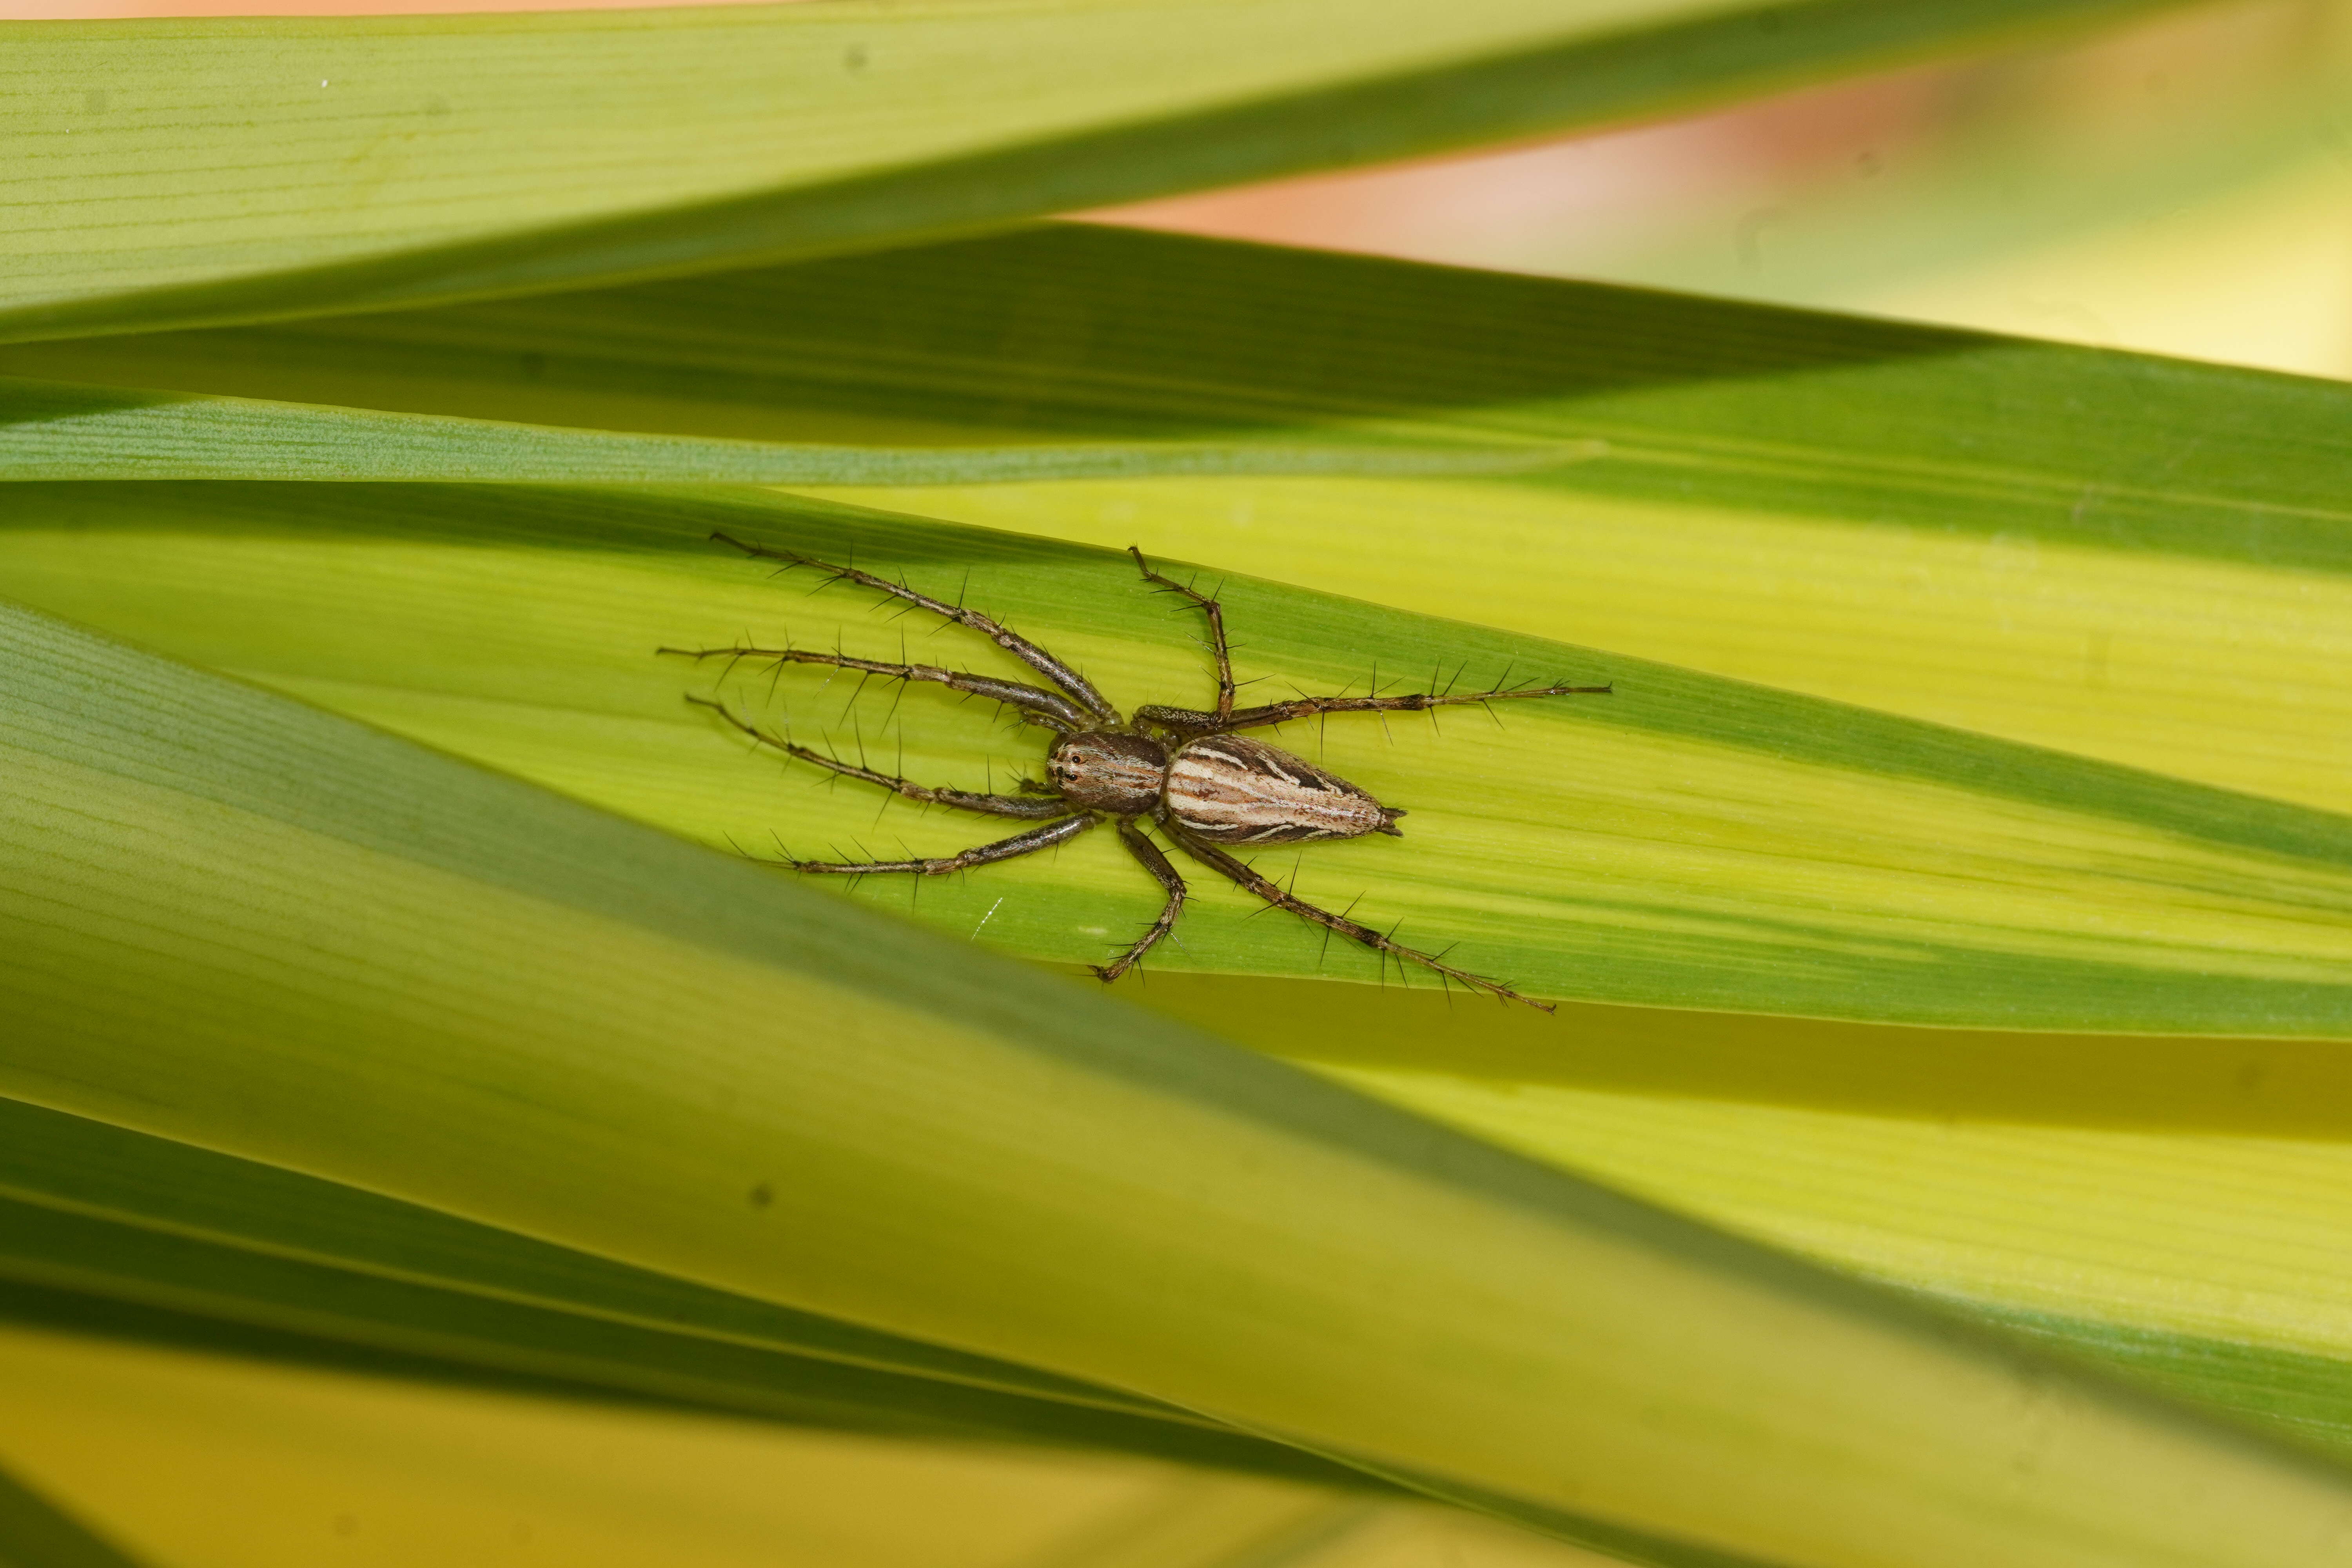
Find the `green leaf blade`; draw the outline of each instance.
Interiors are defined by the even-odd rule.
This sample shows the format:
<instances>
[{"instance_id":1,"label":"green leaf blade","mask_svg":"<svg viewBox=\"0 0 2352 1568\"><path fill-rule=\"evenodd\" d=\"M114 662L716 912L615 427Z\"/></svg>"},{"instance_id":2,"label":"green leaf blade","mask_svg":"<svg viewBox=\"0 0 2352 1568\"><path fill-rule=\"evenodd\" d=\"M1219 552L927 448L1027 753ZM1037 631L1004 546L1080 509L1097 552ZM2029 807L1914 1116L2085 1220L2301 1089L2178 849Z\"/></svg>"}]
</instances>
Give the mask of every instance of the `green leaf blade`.
<instances>
[{"instance_id":1,"label":"green leaf blade","mask_svg":"<svg viewBox=\"0 0 2352 1568\"><path fill-rule=\"evenodd\" d=\"M600 428L869 446L1113 442L1608 442L1608 457L1515 479L1164 479L842 490L842 499L1013 531L1203 563L1544 638L1565 640L2333 811L2352 810L2352 712L2331 672L2352 623L2340 437L2352 403L2341 384L1899 325L1524 279L1066 226L979 242L629 289L315 323L0 349L0 370L33 376Z\"/></svg>"},{"instance_id":2,"label":"green leaf blade","mask_svg":"<svg viewBox=\"0 0 2352 1568\"><path fill-rule=\"evenodd\" d=\"M1273 861L1306 897L1358 912L1537 995L1971 1026L2341 1035L2352 1020L2352 826L2339 816L1622 658L1233 576L1223 590L1246 676L1313 691L1383 681L1615 680L1614 695L1512 704L1501 725L1474 711L1435 730L1358 720L1276 734L1409 811L1405 837L1332 843ZM877 595L840 587L813 595L707 539L715 530L887 572L984 607L1091 670L1120 703L1204 701L1205 664L1125 560L1102 552L775 494L400 486L116 486L21 485L0 543L0 585L30 601L317 700L713 844L860 858L859 843L946 854L990 836L960 816L889 815L888 797L779 764L684 698L717 694L763 724L795 725L853 757L870 732L892 772L968 788L998 786L1041 765L1042 731L997 734L937 689L859 701L819 668L719 670L654 654L657 647L728 647L765 635L892 660L909 625L876 621ZM879 882L853 895L1034 957L1094 962L1155 911L1157 892L1105 835L944 886ZM1300 922L1254 918L1259 905L1200 868L1174 968L1373 979L1377 965ZM995 674L1023 672L975 637L928 639Z\"/></svg>"},{"instance_id":3,"label":"green leaf blade","mask_svg":"<svg viewBox=\"0 0 2352 1568\"><path fill-rule=\"evenodd\" d=\"M535 15L11 25L10 72L27 84L9 128L33 153L8 170L0 198L31 216L0 283L0 337L37 338L428 303L902 244L1075 208L1632 115L1955 43L2129 13L2128 0L1973 0L1966 6L1837 0L1772 9L1675 0L1611 0L1570 13L1528 0L1391 9L1375 28L1331 0L1235 6L1196 0L1000 4L741 7Z\"/></svg>"},{"instance_id":4,"label":"green leaf blade","mask_svg":"<svg viewBox=\"0 0 2352 1568\"><path fill-rule=\"evenodd\" d=\"M1600 449L1593 443L1422 444L1364 441L1308 446L1264 442L902 447L794 444L615 432L0 378L0 480L229 480L654 483L716 482L804 486L1008 482L1160 474L1508 472L1589 458Z\"/></svg>"},{"instance_id":5,"label":"green leaf blade","mask_svg":"<svg viewBox=\"0 0 2352 1568\"><path fill-rule=\"evenodd\" d=\"M1885 1299L940 940L852 912L741 866L285 702L11 614L5 740L18 788L5 822L11 940L0 975L24 1027L4 1067L8 1093L396 1194L722 1287L1129 1388L1523 1502L1779 1562L2261 1563L2339 1554L2352 1492L2340 1477L1982 1342ZM2038 1481L2014 1484L2021 1444Z\"/></svg>"}]
</instances>

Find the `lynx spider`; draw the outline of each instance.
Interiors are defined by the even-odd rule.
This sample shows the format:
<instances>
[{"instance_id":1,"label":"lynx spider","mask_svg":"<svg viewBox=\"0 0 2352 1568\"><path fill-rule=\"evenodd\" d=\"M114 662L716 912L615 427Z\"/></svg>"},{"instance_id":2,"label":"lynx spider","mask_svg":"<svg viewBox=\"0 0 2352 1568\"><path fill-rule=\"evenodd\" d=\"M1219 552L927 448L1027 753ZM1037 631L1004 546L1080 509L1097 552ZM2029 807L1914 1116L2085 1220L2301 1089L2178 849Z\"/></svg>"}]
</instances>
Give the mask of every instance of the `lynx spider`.
<instances>
[{"instance_id":1,"label":"lynx spider","mask_svg":"<svg viewBox=\"0 0 2352 1568\"><path fill-rule=\"evenodd\" d=\"M1410 711L1502 700L1609 693L1611 687L1551 686L1360 697L1309 697L1238 709L1220 602L1154 571L1136 546L1129 551L1154 589L1189 600L1206 618L1219 688L1213 712L1148 704L1128 720L1077 670L990 617L863 571L715 533L711 538L753 558L783 563L781 572L803 566L871 588L981 633L1045 678L1054 689L921 664L890 663L792 647L659 649L693 659L762 660L822 665L912 682L931 682L1013 707L1025 721L1057 732L1045 763L1051 783L1022 780L1014 795L919 785L769 734L715 699L688 697L759 744L919 802L1041 825L949 857L866 862L763 861L805 873L944 875L1057 847L1106 821L1166 893L1162 911L1139 940L1095 973L1106 983L1118 980L1173 930L1187 899L1187 886L1167 856L1139 825L1147 818L1191 857L1263 900L1404 963L1417 964L1473 990L1549 1012L1552 1006L1392 940L1391 935L1303 901L1222 847L1401 834L1395 821L1405 814L1322 768L1238 731L1328 713Z\"/></svg>"}]
</instances>

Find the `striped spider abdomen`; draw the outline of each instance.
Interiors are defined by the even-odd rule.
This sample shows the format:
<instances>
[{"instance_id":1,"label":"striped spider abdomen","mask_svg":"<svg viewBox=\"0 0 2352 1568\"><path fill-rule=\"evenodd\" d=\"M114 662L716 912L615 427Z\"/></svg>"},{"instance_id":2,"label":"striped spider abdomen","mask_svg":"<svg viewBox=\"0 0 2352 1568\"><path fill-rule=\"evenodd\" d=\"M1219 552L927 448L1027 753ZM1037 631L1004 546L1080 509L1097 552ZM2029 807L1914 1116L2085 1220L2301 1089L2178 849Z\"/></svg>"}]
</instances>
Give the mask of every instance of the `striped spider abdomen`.
<instances>
[{"instance_id":1,"label":"striped spider abdomen","mask_svg":"<svg viewBox=\"0 0 2352 1568\"><path fill-rule=\"evenodd\" d=\"M1354 837L1371 833L1402 836L1393 820L1406 813L1384 805L1356 785L1275 746L1244 735L1224 734L1191 741L1178 751L1168 766L1164 799L1180 826L1201 839L1224 844L1253 845Z\"/></svg>"}]
</instances>

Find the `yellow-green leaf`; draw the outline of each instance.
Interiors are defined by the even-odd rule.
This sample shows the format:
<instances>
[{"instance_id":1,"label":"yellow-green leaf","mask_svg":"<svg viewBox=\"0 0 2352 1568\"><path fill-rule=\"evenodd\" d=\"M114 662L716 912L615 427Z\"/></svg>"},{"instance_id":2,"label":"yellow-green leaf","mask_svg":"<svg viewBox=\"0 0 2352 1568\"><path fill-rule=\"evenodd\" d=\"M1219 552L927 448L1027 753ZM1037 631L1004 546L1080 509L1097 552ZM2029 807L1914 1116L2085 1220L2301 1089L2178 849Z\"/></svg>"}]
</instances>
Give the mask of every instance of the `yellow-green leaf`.
<instances>
[{"instance_id":1,"label":"yellow-green leaf","mask_svg":"<svg viewBox=\"0 0 2352 1568\"><path fill-rule=\"evenodd\" d=\"M618 1398L810 1426L969 1442L1021 1443L1118 1452L1360 1490L1388 1490L1367 1476L1150 1400L687 1283L356 1190L12 1100L0 1100L0 1318L66 1331L101 1331L286 1362L320 1361L375 1373Z\"/></svg>"},{"instance_id":2,"label":"yellow-green leaf","mask_svg":"<svg viewBox=\"0 0 2352 1568\"><path fill-rule=\"evenodd\" d=\"M45 1495L0 1470L0 1562L25 1568L135 1568L135 1561Z\"/></svg>"},{"instance_id":3,"label":"yellow-green leaf","mask_svg":"<svg viewBox=\"0 0 2352 1568\"><path fill-rule=\"evenodd\" d=\"M1978 1026L2329 1035L2352 1022L2352 823L2319 813L1640 661L1231 576L1222 588L1244 675L1278 694L1406 682L1471 691L1530 679L1616 685L1612 696L1517 702L1433 725L1357 716L1282 736L1412 815L1404 836L1320 845L1265 859L1306 896L1359 915L1538 995ZM1024 669L977 637L882 620L873 591L836 588L814 595L706 537L715 530L887 572L986 608L1088 669L1121 706L1206 701L1206 661L1127 561L1101 552L751 490L727 496L499 487L20 485L0 541L0 589L215 667L248 674L717 845L861 859L860 847L940 854L1004 834L994 819L887 810L893 797L760 751L685 697L718 694L740 713L919 780L982 789L1041 768L1045 731L1006 731L935 686L870 698L821 667L697 665L654 650L800 643L896 659L911 634L928 655L1006 675ZM942 886L885 879L855 894L1030 956L1099 962L1157 910L1160 890L1105 834ZM1379 962L1298 921L1253 918L1260 905L1196 867L1201 892L1168 966L1375 979Z\"/></svg>"},{"instance_id":4,"label":"yellow-green leaf","mask_svg":"<svg viewBox=\"0 0 2352 1568\"><path fill-rule=\"evenodd\" d=\"M1306 1568L1366 1568L1436 1559L1454 1568L1597 1568L1601 1559L1433 1504L1118 1458L761 1426L733 1420L300 1366L57 1331L0 1327L0 1377L11 1393L0 1455L109 1533L174 1568L313 1568L327 1554L448 1568L502 1568L536 1555L582 1568L929 1568L939 1563L1053 1561L1071 1568L1200 1568L1276 1553ZM86 1568L65 1556L26 1552L32 1568Z\"/></svg>"},{"instance_id":5,"label":"yellow-green leaf","mask_svg":"<svg viewBox=\"0 0 2352 1568\"><path fill-rule=\"evenodd\" d=\"M1753 1560L1815 1563L2262 1563L2345 1560L2352 1487L2337 1473L2102 1385L1902 1303L1439 1129L1104 998L338 719L10 611L0 728L9 773L0 975L20 1029L0 1070L9 1095L337 1179L730 1289L1134 1390L1546 1520L1564 1513Z\"/></svg>"}]
</instances>

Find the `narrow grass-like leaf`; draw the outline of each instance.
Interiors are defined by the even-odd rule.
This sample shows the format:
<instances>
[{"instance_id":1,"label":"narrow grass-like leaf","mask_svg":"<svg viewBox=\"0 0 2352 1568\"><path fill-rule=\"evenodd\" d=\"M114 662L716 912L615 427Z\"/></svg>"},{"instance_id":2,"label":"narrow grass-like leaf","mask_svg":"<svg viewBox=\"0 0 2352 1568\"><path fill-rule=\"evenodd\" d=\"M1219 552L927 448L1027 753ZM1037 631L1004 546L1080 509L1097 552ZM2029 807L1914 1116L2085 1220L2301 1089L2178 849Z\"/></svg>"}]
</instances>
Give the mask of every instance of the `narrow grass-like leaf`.
<instances>
[{"instance_id":1,"label":"narrow grass-like leaf","mask_svg":"<svg viewBox=\"0 0 2352 1568\"><path fill-rule=\"evenodd\" d=\"M137 1568L135 1561L36 1490L0 1469L0 1563L8 1568Z\"/></svg>"},{"instance_id":2,"label":"narrow grass-like leaf","mask_svg":"<svg viewBox=\"0 0 2352 1568\"><path fill-rule=\"evenodd\" d=\"M13 374L618 429L862 444L1350 439L1608 441L1608 458L1511 480L1162 479L881 492L871 503L1107 546L1147 549L1440 616L1598 647L2335 810L2352 807L2352 703L2337 673L2352 642L2350 390L2343 384L1880 322L1338 257L1066 226L982 242L631 289L276 328L22 347L0 353Z\"/></svg>"},{"instance_id":3,"label":"narrow grass-like leaf","mask_svg":"<svg viewBox=\"0 0 2352 1568\"><path fill-rule=\"evenodd\" d=\"M1539 995L1965 1026L2333 1035L2352 1024L2352 820L1562 644L1405 614L1236 575L1221 581L1244 676L1267 695L1410 684L1468 692L1534 679L1615 684L1614 695L1475 707L1437 727L1358 716L1278 733L1412 815L1404 837L1320 845L1263 860L1307 897L1339 906ZM789 579L707 540L713 529L883 571L987 608L1084 666L1123 705L1206 700L1199 633L1110 553L769 493L556 490L520 487L62 484L15 486L0 543L0 591L215 667L247 674L706 841L766 854L943 853L990 837L991 819L890 809L895 797L756 748L686 697L715 694L764 724L916 779L986 789L1041 767L1043 731L1001 732L940 687L873 688L819 667L656 657L655 649L794 644L1023 671L977 636L883 616L879 595ZM874 880L852 894L1030 956L1097 962L1157 911L1159 892L1106 834L965 879ZM1257 918L1261 906L1202 868L1171 967L1375 980L1380 965L1297 920Z\"/></svg>"},{"instance_id":4,"label":"narrow grass-like leaf","mask_svg":"<svg viewBox=\"0 0 2352 1568\"><path fill-rule=\"evenodd\" d=\"M30 1105L0 1101L0 1193L23 1210L44 1209L360 1275L465 1290L502 1300L576 1312L599 1319L945 1382L1139 1412L1173 1414L1109 1391L683 1284L343 1186ZM13 1229L7 1238L24 1267L10 1271L29 1279L40 1267ZM87 1277L65 1281L50 1271L48 1282L89 1286Z\"/></svg>"},{"instance_id":5,"label":"narrow grass-like leaf","mask_svg":"<svg viewBox=\"0 0 2352 1568\"><path fill-rule=\"evenodd\" d=\"M1603 449L1596 443L1402 444L1392 441L1305 446L1258 441L883 447L781 443L613 432L0 378L0 480L119 479L466 480L586 483L719 481L807 486L963 483L1186 474L1305 473L1408 474L1515 471L1589 458Z\"/></svg>"},{"instance_id":6,"label":"narrow grass-like leaf","mask_svg":"<svg viewBox=\"0 0 2352 1568\"><path fill-rule=\"evenodd\" d=\"M1365 1476L1150 1400L688 1284L364 1193L11 1100L0 1106L0 1316L231 1347L242 1352L646 1400L809 1426L972 1441L1041 1443L1117 1451L1346 1487L1379 1487Z\"/></svg>"},{"instance_id":7,"label":"narrow grass-like leaf","mask_svg":"<svg viewBox=\"0 0 2352 1568\"><path fill-rule=\"evenodd\" d=\"M1947 1321L971 950L850 909L728 859L297 705L10 612L0 735L9 771L0 974L16 1020L0 1078L10 1095L366 1187L722 1288L1118 1386L1486 1495L1778 1563L2240 1564L2347 1560L2352 1481L1969 1334Z\"/></svg>"},{"instance_id":8,"label":"narrow grass-like leaf","mask_svg":"<svg viewBox=\"0 0 2352 1568\"><path fill-rule=\"evenodd\" d=\"M1315 1069L1407 1109L1841 1268L1926 1292L2087 1358L2342 1455L2352 1454L2352 1269L2340 1245L2352 1069L2339 1041L1933 1030L1712 1013L1568 1005L1553 1019L1443 1005L1438 996L1273 980L1161 973L1140 995L1155 1010Z\"/></svg>"},{"instance_id":9,"label":"narrow grass-like leaf","mask_svg":"<svg viewBox=\"0 0 2352 1568\"><path fill-rule=\"evenodd\" d=\"M495 1568L536 1557L583 1568L926 1568L943 1563L1053 1562L1064 1568L1187 1568L1265 1559L1328 1568L1439 1561L1459 1568L1606 1568L1601 1561L1453 1508L1105 1456L863 1436L385 1377L0 1323L0 1382L11 1394L0 1447L47 1491L161 1563L245 1568L315 1568L323 1557Z\"/></svg>"},{"instance_id":10,"label":"narrow grass-like leaf","mask_svg":"<svg viewBox=\"0 0 2352 1568\"><path fill-rule=\"evenodd\" d=\"M0 209L19 214L0 285L0 337L50 337L521 291L905 242L1074 208L1650 112L1921 51L2145 9L2147 0L1828 0L1769 6L1691 0L1479 0L1365 11L1340 0L993 0L993 4L866 4L536 15L7 24L5 130L20 153L0 171Z\"/></svg>"},{"instance_id":11,"label":"narrow grass-like leaf","mask_svg":"<svg viewBox=\"0 0 2352 1568\"><path fill-rule=\"evenodd\" d=\"M21 1321L403 1375L662 1402L797 1422L1090 1446L1334 1484L1341 1474L1298 1451L1189 1426L1071 1416L1070 1406L1157 1411L1147 1401L637 1272L369 1194L15 1102L0 1102L1 1314ZM1853 1029L1796 1021L1580 1009L1559 1028L1499 1027L1510 1019L1442 1016L1393 993L1370 1005L1351 988L1161 974L1139 996L1154 1007L1572 1167L1581 1163L1687 1209L1901 1282L1892 1252L1825 1228L1834 1205L1802 1185L1822 1155L1782 1134L1769 1210L1757 1205L1753 1180L1723 1181L1724 1126L1698 1130L1716 1147L1685 1169L1659 1117L1680 1096L1910 1116L1924 1146L1958 1117L2137 1128L2196 1118L2179 1155L2190 1181L2243 1185L2215 1170L2217 1134L2334 1132L2347 1095L2326 1073L2326 1047L2286 1043L1995 1037ZM2294 1246L2273 1173L2264 1233L2223 1250L2183 1189L2152 1193L2130 1249L2175 1304L2226 1300L2227 1315L2188 1308L2166 1326L2083 1279L2088 1259L2116 1251L2111 1221L2075 1197L2038 1226L2073 1263L2073 1311L2000 1305L2022 1280L1952 1277L1947 1246L1941 1304L2294 1437L2352 1457L2352 1346L2311 1336L2332 1281L2307 1261L2328 1247L2326 1216L2315 1213L2299 1253L2305 1307L2281 1294L2274 1248ZM2016 1247L2020 1229L1947 1170L1905 1215L1915 1231L1948 1230L1956 1206L1976 1207ZM2136 1172L2112 1162L2069 1170L2064 1132L2041 1149L2034 1184L2129 1192ZM1590 1116L1567 1119L1550 1142L1527 1135L1573 1087L1614 1092ZM2219 1103L2207 1080L2245 1077L2248 1057L2281 1087L2263 1102L2237 1082ZM1486 1081L1509 1116L1464 1116L1468 1081ZM1631 1137L1594 1139L1591 1123L1633 1106L1641 1125ZM1820 1184L1851 1182L1850 1167L1829 1163ZM940 1383L991 1394L959 1403Z\"/></svg>"},{"instance_id":12,"label":"narrow grass-like leaf","mask_svg":"<svg viewBox=\"0 0 2352 1568\"><path fill-rule=\"evenodd\" d=\"M1188 1426L1129 1421L1061 1409L1023 1409L928 1388L891 1390L875 1381L817 1374L780 1398L773 1388L729 1389L686 1377L612 1376L609 1362L589 1379L491 1368L477 1354L458 1359L374 1349L375 1334L351 1340L254 1328L229 1319L136 1305L116 1296L97 1297L0 1281L0 1366L8 1357L10 1331L74 1335L85 1355L93 1338L157 1351L225 1358L248 1379L260 1367L281 1375L309 1372L401 1380L408 1390L559 1399L575 1418L580 1412L756 1416L797 1436L929 1446L1003 1460L1016 1446L1029 1456L1058 1450L1099 1470L1107 1462L1141 1458L1188 1473L1195 1489L1248 1484L1306 1490L1333 1510L1353 1514L1401 1505L1452 1516L1447 1501L1553 1538L1549 1551L1512 1532L1506 1563L1519 1565L1531 1552L1548 1561L1592 1562L1569 1550L1579 1546L1648 1568L1760 1568L1754 1561L1578 1514L1532 1506L1423 1474L1335 1462L1297 1447L1250 1437L1198 1419Z\"/></svg>"},{"instance_id":13,"label":"narrow grass-like leaf","mask_svg":"<svg viewBox=\"0 0 2352 1568\"><path fill-rule=\"evenodd\" d=\"M21 1325L442 1384L766 1421L807 1429L905 1439L1033 1447L1141 1458L1355 1491L1393 1493L1401 1488L1362 1470L1206 1421L1123 1415L1112 1406L1039 1400L803 1357L761 1354L717 1341L687 1339L292 1264L51 1211L0 1205L0 1228L10 1239L0 1278L0 1319ZM79 1288L21 1282L47 1275L72 1279Z\"/></svg>"}]
</instances>

